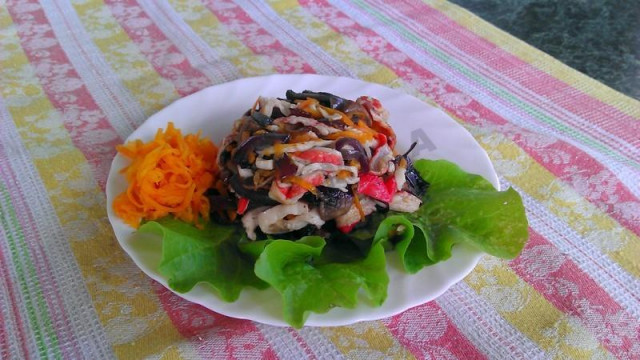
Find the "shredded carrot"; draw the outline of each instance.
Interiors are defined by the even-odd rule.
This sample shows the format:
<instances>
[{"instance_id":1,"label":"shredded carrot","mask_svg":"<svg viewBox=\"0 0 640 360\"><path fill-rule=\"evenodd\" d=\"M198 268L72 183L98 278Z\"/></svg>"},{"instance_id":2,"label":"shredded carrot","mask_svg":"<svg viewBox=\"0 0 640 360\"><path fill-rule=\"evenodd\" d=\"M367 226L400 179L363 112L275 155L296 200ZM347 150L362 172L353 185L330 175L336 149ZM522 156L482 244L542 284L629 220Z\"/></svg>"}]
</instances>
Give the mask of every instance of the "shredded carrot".
<instances>
[{"instance_id":1,"label":"shredded carrot","mask_svg":"<svg viewBox=\"0 0 640 360\"><path fill-rule=\"evenodd\" d=\"M285 178L284 177L283 182L294 184L300 186L300 187L305 189L313 194L317 194L317 190L315 186L309 182L298 176L289 176Z\"/></svg>"},{"instance_id":2,"label":"shredded carrot","mask_svg":"<svg viewBox=\"0 0 640 360\"><path fill-rule=\"evenodd\" d=\"M304 100L296 100L297 108L306 112L310 114L315 118L318 118L322 116L317 107L319 104L318 100L312 98L308 98Z\"/></svg>"},{"instance_id":3,"label":"shredded carrot","mask_svg":"<svg viewBox=\"0 0 640 360\"><path fill-rule=\"evenodd\" d=\"M297 143L274 143L273 147L262 150L262 154L265 155L274 155L275 158L280 158L288 151L286 150L292 147L296 146ZM316 138L313 138L309 141L315 140L319 140Z\"/></svg>"},{"instance_id":4,"label":"shredded carrot","mask_svg":"<svg viewBox=\"0 0 640 360\"><path fill-rule=\"evenodd\" d=\"M341 120L348 126L354 126L354 124L350 118L346 114L341 111L329 107L321 106L329 115L339 114L341 116Z\"/></svg>"},{"instance_id":5,"label":"shredded carrot","mask_svg":"<svg viewBox=\"0 0 640 360\"><path fill-rule=\"evenodd\" d=\"M298 143L310 141L319 139L318 138L318 137L314 135L312 135L307 132L308 133L294 133L291 137L289 143L293 144L294 143Z\"/></svg>"},{"instance_id":6,"label":"shredded carrot","mask_svg":"<svg viewBox=\"0 0 640 360\"><path fill-rule=\"evenodd\" d=\"M200 133L185 136L170 122L166 130L159 129L154 139L147 143L137 140L116 147L119 153L132 160L131 164L121 170L128 182L128 189L116 198L113 205L115 213L131 226L137 228L143 219L154 220L171 214L180 220L200 226L200 219L209 220L210 203L204 193L208 188L212 187L218 170L216 164L217 148L209 139L200 139Z\"/></svg>"},{"instance_id":7,"label":"shredded carrot","mask_svg":"<svg viewBox=\"0 0 640 360\"><path fill-rule=\"evenodd\" d=\"M227 213L231 222L235 221L235 220L237 216L238 215L236 211L231 210L227 210Z\"/></svg>"},{"instance_id":8,"label":"shredded carrot","mask_svg":"<svg viewBox=\"0 0 640 360\"><path fill-rule=\"evenodd\" d=\"M275 157L276 158L280 158L284 155L287 144L277 143L273 145L273 153ZM265 153L268 153L266 150Z\"/></svg>"},{"instance_id":9,"label":"shredded carrot","mask_svg":"<svg viewBox=\"0 0 640 360\"><path fill-rule=\"evenodd\" d=\"M308 98L305 100L300 100L296 101L298 108L310 114L315 118L319 118L322 117L322 113L318 110L321 108L326 111L327 114L332 115L337 114L341 115L341 120L348 126L354 126L353 121L343 112L339 110L333 108L320 105L318 100L312 98Z\"/></svg>"},{"instance_id":10,"label":"shredded carrot","mask_svg":"<svg viewBox=\"0 0 640 360\"><path fill-rule=\"evenodd\" d=\"M339 179L345 179L351 177L352 175L351 171L343 170L341 170L336 173L336 177ZM356 160L355 163L356 163L359 165Z\"/></svg>"},{"instance_id":11,"label":"shredded carrot","mask_svg":"<svg viewBox=\"0 0 640 360\"><path fill-rule=\"evenodd\" d=\"M354 194L353 198L353 202L356 207L358 211L360 216L360 220L364 219L366 216L359 199L356 191L354 189L353 194Z\"/></svg>"},{"instance_id":12,"label":"shredded carrot","mask_svg":"<svg viewBox=\"0 0 640 360\"><path fill-rule=\"evenodd\" d=\"M375 135L376 134L379 132L369 127L364 121L360 121L356 125L358 129L366 133Z\"/></svg>"},{"instance_id":13,"label":"shredded carrot","mask_svg":"<svg viewBox=\"0 0 640 360\"><path fill-rule=\"evenodd\" d=\"M340 131L325 136L325 138L330 140L334 140L338 139L342 137L348 137L353 138L357 140L364 145L368 141L373 140L373 135L366 133L361 133L351 130L344 130Z\"/></svg>"},{"instance_id":14,"label":"shredded carrot","mask_svg":"<svg viewBox=\"0 0 640 360\"><path fill-rule=\"evenodd\" d=\"M342 121L348 126L353 126L354 124L352 120L345 114L341 112L339 112L342 116Z\"/></svg>"}]
</instances>

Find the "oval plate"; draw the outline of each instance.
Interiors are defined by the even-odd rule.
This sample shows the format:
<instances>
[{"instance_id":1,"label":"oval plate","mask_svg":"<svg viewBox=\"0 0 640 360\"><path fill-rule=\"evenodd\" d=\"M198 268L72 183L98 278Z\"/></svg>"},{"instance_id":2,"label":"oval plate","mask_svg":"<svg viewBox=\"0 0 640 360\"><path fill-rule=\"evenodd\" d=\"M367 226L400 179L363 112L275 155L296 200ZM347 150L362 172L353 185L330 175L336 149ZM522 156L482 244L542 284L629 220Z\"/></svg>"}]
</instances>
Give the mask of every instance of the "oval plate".
<instances>
[{"instance_id":1,"label":"oval plate","mask_svg":"<svg viewBox=\"0 0 640 360\"><path fill-rule=\"evenodd\" d=\"M390 114L389 122L397 134L399 152L404 151L414 140L419 143L412 153L412 158L446 159L458 164L465 171L481 175L499 189L498 178L486 153L466 130L442 111L404 93L376 84L348 78L304 74L300 75L275 75L242 79L210 87L178 100L152 116L130 135L127 140L140 139L147 141L153 138L159 128L165 128L170 120L185 134L199 131L217 144L230 132L233 121L252 106L258 96L283 97L287 89L330 92L348 99L354 99L365 94L379 99ZM413 275L404 273L397 258L393 252L387 254L389 279L388 297L381 307L372 307L362 300L355 309L335 308L324 314L311 313L306 322L306 326L335 326L346 325L361 321L385 318L434 299L467 275L479 261L481 253L471 247L455 246L451 259L426 268ZM248 319L267 324L285 326L280 297L274 289L260 290L246 287L237 301L232 303L222 301L208 284L200 283L189 292L178 296L230 317ZM108 217L119 243L140 269L152 278L168 288L167 281L157 270L161 255L160 241L134 241L134 230L115 215L112 209L112 203L116 196L127 189L126 179L118 172L129 162L119 154L113 160L106 187Z\"/></svg>"}]
</instances>

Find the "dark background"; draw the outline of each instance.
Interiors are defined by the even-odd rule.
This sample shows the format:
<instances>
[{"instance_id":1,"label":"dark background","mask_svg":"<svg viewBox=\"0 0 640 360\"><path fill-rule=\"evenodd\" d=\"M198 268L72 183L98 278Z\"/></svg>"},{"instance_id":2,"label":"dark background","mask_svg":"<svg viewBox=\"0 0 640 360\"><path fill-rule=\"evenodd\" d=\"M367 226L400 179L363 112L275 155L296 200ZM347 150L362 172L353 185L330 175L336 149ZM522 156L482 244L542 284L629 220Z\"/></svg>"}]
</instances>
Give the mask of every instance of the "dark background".
<instances>
[{"instance_id":1,"label":"dark background","mask_svg":"<svg viewBox=\"0 0 640 360\"><path fill-rule=\"evenodd\" d=\"M575 69L629 96L640 99L640 0L476 0L449 0L463 7L505 31L552 56Z\"/></svg>"}]
</instances>

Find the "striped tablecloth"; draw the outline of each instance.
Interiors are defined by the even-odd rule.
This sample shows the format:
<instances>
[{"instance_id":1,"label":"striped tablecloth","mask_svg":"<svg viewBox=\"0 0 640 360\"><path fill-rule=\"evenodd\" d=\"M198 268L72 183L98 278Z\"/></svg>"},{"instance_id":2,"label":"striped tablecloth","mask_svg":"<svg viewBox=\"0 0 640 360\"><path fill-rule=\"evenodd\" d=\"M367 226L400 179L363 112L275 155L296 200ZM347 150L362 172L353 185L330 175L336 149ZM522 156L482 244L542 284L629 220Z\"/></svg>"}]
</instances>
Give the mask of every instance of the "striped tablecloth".
<instances>
[{"instance_id":1,"label":"striped tablecloth","mask_svg":"<svg viewBox=\"0 0 640 360\"><path fill-rule=\"evenodd\" d=\"M262 358L414 358L445 359L640 358L640 103L613 91L445 1L395 0L287 0L270 2L219 0L183 1L127 0L0 0L0 359L50 358L85 359ZM334 328L304 328L299 331L224 317L178 298L143 275L119 247L106 217L104 187L115 147L150 115L177 99L208 86L239 78L272 73L317 73L358 78L396 88L444 109L474 135L493 161L503 186L512 186L522 194L530 223L530 239L520 258L508 262L485 256L470 275L436 300L387 319Z\"/></svg>"}]
</instances>

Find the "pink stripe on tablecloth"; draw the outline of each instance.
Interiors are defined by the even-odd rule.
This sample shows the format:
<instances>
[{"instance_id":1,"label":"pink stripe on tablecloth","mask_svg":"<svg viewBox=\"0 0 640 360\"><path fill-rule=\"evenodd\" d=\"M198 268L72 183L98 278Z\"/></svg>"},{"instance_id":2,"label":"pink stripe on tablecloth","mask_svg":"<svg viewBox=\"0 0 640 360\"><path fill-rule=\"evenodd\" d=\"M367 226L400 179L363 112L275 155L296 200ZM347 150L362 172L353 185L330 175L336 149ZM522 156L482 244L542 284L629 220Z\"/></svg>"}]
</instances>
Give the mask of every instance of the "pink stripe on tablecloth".
<instances>
[{"instance_id":1,"label":"pink stripe on tablecloth","mask_svg":"<svg viewBox=\"0 0 640 360\"><path fill-rule=\"evenodd\" d=\"M0 312L0 357L8 356L5 354L8 353L9 346L7 337L6 332L7 334L6 326L3 324L7 324L8 322L3 314L3 312ZM4 259L3 258L0 250L0 260ZM0 283L3 283L1 279L0 278Z\"/></svg>"},{"instance_id":2,"label":"pink stripe on tablecloth","mask_svg":"<svg viewBox=\"0 0 640 360\"><path fill-rule=\"evenodd\" d=\"M317 358L314 352L306 341L300 334L300 333L292 328L288 328L287 330L289 333L298 344L302 350L303 350L306 355L307 359L313 359L313 360L317 359Z\"/></svg>"},{"instance_id":3,"label":"pink stripe on tablecloth","mask_svg":"<svg viewBox=\"0 0 640 360\"><path fill-rule=\"evenodd\" d=\"M30 260L35 268L40 288L47 305L47 311L54 325L62 353L67 357L77 358L81 357L75 337L76 335L71 326L62 297L59 291L60 287L53 273L52 267L41 242L41 236L36 228L35 221L19 189L10 189L9 196L27 246ZM0 177L7 184L15 184L19 181L15 176L7 160L9 155L5 151L4 146L0 142ZM72 349L63 345L73 345Z\"/></svg>"},{"instance_id":4,"label":"pink stripe on tablecloth","mask_svg":"<svg viewBox=\"0 0 640 360\"><path fill-rule=\"evenodd\" d=\"M29 8L17 6L17 0L8 1L8 9L15 23L22 47L27 57L35 70L44 90L53 106L62 112L65 127L69 133L75 146L82 151L91 167L100 186L104 188L111 161L115 152L115 146L121 142L118 135L85 86L57 40L44 13L35 0L21 1L22 6L27 3L35 5ZM18 12L18 7L24 11Z\"/></svg>"},{"instance_id":5,"label":"pink stripe on tablecloth","mask_svg":"<svg viewBox=\"0 0 640 360\"><path fill-rule=\"evenodd\" d=\"M210 80L205 75L190 64L187 58L162 32L153 22L143 9L133 0L105 0L106 4L115 18L143 54L161 76L171 81L180 95L185 96L197 91L210 84Z\"/></svg>"},{"instance_id":6,"label":"pink stripe on tablecloth","mask_svg":"<svg viewBox=\"0 0 640 360\"><path fill-rule=\"evenodd\" d=\"M0 275L2 282L7 285L0 291L6 291L9 297L10 311L9 311L15 320L15 324L18 330L18 339L23 358L28 359L30 354L27 348L27 337L25 332L24 323L17 305L18 299L16 295L15 285L13 284L8 267L8 263L1 246L0 248ZM4 320L0 324L0 338L2 349L8 349L8 342L6 333L7 329Z\"/></svg>"},{"instance_id":7,"label":"pink stripe on tablecloth","mask_svg":"<svg viewBox=\"0 0 640 360\"><path fill-rule=\"evenodd\" d=\"M395 338L418 359L446 358L469 359L487 359L484 355L463 335L436 302L430 302L423 305L418 306L383 321Z\"/></svg>"},{"instance_id":8,"label":"pink stripe on tablecloth","mask_svg":"<svg viewBox=\"0 0 640 360\"><path fill-rule=\"evenodd\" d=\"M0 357L5 358L3 357L8 356L9 346L6 327L7 326L3 325L8 323L8 321L5 317L3 312L0 312ZM3 259L2 255L0 250L0 260L4 260ZM4 283L3 282L0 278L0 283Z\"/></svg>"},{"instance_id":9,"label":"pink stripe on tablecloth","mask_svg":"<svg viewBox=\"0 0 640 360\"><path fill-rule=\"evenodd\" d=\"M210 79L213 83L225 82L237 79L240 75L238 70L225 58L224 49L221 53L218 49L214 49L198 36L171 6L168 2L163 2L143 0L137 0L138 5L142 8L153 22L157 24L158 28L176 47L186 58L191 65Z\"/></svg>"},{"instance_id":10,"label":"pink stripe on tablecloth","mask_svg":"<svg viewBox=\"0 0 640 360\"><path fill-rule=\"evenodd\" d=\"M640 343L640 321L628 313L603 289L590 277L546 239L534 231L530 229L530 238L521 256L510 262L511 266L517 274L530 284L550 302L561 311L579 318L583 323L607 349L620 358L627 356L640 356L640 348L633 349L633 344Z\"/></svg>"},{"instance_id":11,"label":"pink stripe on tablecloth","mask_svg":"<svg viewBox=\"0 0 640 360\"><path fill-rule=\"evenodd\" d=\"M482 61L484 65L488 66L494 71L486 74L496 80L500 78L507 78L524 88L544 97L544 99L561 107L581 117L586 121L566 119L585 132L591 132L594 124L631 144L639 145L640 141L640 122L610 105L588 95L552 76L538 69L512 54L507 52L455 22L443 13L423 2L415 0L403 0L409 6L395 5L393 7L404 15L412 18L424 29L440 37L456 47L462 52L468 54L470 59ZM545 102L540 102L534 105L545 107Z\"/></svg>"},{"instance_id":12,"label":"pink stripe on tablecloth","mask_svg":"<svg viewBox=\"0 0 640 360\"><path fill-rule=\"evenodd\" d=\"M535 134L509 124L499 131L506 134L534 159L559 179L568 184L580 194L625 227L640 237L640 201L618 178L616 174L585 152L565 142L555 139L548 139L543 135Z\"/></svg>"},{"instance_id":13,"label":"pink stripe on tablecloth","mask_svg":"<svg viewBox=\"0 0 640 360\"><path fill-rule=\"evenodd\" d=\"M242 8L230 1L226 0L202 0L205 5L220 21L225 26L249 48L257 55L261 55L266 57L277 71L283 73L315 73L315 70L297 54L290 49L282 45L280 41L268 32L251 18Z\"/></svg>"},{"instance_id":14,"label":"pink stripe on tablecloth","mask_svg":"<svg viewBox=\"0 0 640 360\"><path fill-rule=\"evenodd\" d=\"M131 94L123 87L116 86L117 81L113 81L116 76L97 54L98 50L79 27L80 22L68 3L63 5L57 0L49 2L49 6L43 7L53 19L57 18L64 24L64 28L57 30L64 34L66 30L69 35L68 40L60 39L60 44L72 61L77 53L81 56L75 61L76 69L81 77L89 87L89 92L93 94L94 98L112 124L116 124L114 128L120 136L126 136L139 125L140 118L144 115L138 104L130 98ZM112 107L120 111L111 112ZM90 83L97 84L92 89ZM78 64L85 63L84 67Z\"/></svg>"},{"instance_id":15,"label":"pink stripe on tablecloth","mask_svg":"<svg viewBox=\"0 0 640 360\"><path fill-rule=\"evenodd\" d=\"M491 358L532 359L545 358L545 351L539 347L536 342L506 320L494 306L463 281L451 287L435 301L458 328L484 355Z\"/></svg>"},{"instance_id":16,"label":"pink stripe on tablecloth","mask_svg":"<svg viewBox=\"0 0 640 360\"><path fill-rule=\"evenodd\" d=\"M186 338L194 340L199 354L204 358L209 358L215 355L216 358L259 359L277 359L276 354L260 331L251 321L230 318L211 311L197 304L188 302L174 294L156 282L154 287L166 312L180 333ZM213 349L217 349L217 353L212 353ZM219 351L224 348L224 352Z\"/></svg>"},{"instance_id":17,"label":"pink stripe on tablecloth","mask_svg":"<svg viewBox=\"0 0 640 360\"><path fill-rule=\"evenodd\" d=\"M365 53L391 69L401 78L421 92L434 100L442 107L466 122L485 127L490 126L515 142L525 151L555 176L571 185L575 190L599 208L606 212L621 224L640 236L640 223L636 209L640 210L640 201L616 176L613 172L582 150L566 142L541 134L534 133L509 122L500 116L438 77L427 69L418 64L372 30L361 26L338 9L332 6L325 0L314 1L301 0L300 4L339 33L352 38ZM437 80L437 86L430 80Z\"/></svg>"}]
</instances>

